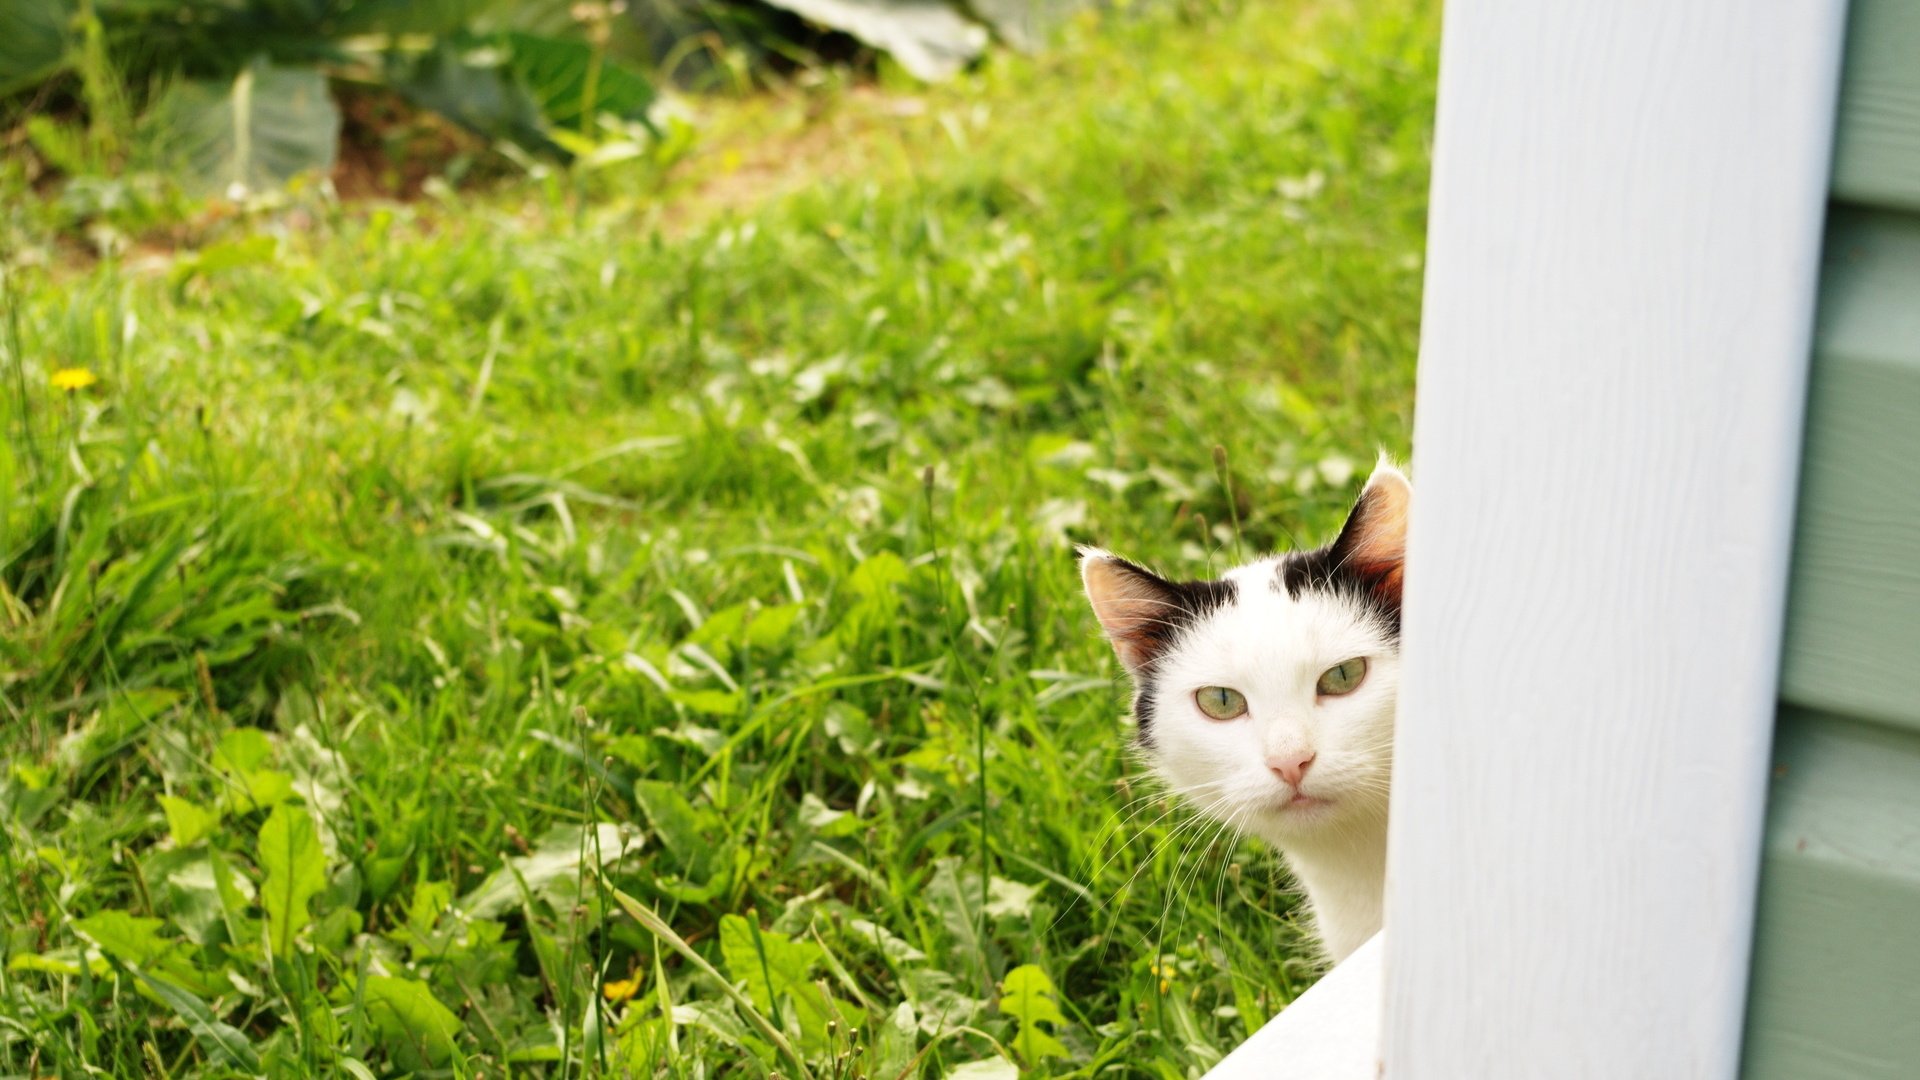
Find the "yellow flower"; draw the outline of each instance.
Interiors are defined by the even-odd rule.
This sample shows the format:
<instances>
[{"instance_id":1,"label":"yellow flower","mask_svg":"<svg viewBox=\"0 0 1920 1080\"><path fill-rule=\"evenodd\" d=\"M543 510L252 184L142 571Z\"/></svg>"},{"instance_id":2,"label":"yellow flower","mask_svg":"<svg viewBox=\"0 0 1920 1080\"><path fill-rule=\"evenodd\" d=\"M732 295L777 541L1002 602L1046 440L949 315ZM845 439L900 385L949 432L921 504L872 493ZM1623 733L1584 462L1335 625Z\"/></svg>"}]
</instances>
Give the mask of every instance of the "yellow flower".
<instances>
[{"instance_id":1,"label":"yellow flower","mask_svg":"<svg viewBox=\"0 0 1920 1080\"><path fill-rule=\"evenodd\" d=\"M70 367L56 370L51 377L51 383L56 388L70 393L89 387L98 381L97 376L86 368Z\"/></svg>"},{"instance_id":2,"label":"yellow flower","mask_svg":"<svg viewBox=\"0 0 1920 1080\"><path fill-rule=\"evenodd\" d=\"M603 985L603 995L607 1001L614 1003L622 1002L634 997L640 987L640 979L636 977L632 979L612 981Z\"/></svg>"}]
</instances>

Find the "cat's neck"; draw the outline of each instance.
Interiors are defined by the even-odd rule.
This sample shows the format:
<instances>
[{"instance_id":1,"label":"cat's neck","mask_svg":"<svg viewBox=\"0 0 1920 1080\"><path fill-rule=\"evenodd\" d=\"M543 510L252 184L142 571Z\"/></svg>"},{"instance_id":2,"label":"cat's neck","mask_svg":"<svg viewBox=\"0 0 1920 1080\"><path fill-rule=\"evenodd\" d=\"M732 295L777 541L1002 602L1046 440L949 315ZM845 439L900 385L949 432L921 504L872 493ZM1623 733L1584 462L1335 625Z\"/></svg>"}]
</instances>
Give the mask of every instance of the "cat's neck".
<instances>
[{"instance_id":1,"label":"cat's neck","mask_svg":"<svg viewBox=\"0 0 1920 1080\"><path fill-rule=\"evenodd\" d=\"M1291 871L1305 891L1315 926L1330 960L1340 961L1380 930L1382 924L1387 826L1383 818L1317 843L1303 843L1297 838L1267 837L1282 852Z\"/></svg>"}]
</instances>

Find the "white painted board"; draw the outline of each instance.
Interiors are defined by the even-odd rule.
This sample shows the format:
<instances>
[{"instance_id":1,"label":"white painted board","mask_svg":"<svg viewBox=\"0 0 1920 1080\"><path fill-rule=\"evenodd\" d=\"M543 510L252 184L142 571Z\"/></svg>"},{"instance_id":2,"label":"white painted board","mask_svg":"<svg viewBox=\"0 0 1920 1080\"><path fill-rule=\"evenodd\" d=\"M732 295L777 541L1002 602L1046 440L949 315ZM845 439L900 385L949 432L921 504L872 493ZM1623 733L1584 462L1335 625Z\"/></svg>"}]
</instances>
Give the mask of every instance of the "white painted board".
<instances>
[{"instance_id":1,"label":"white painted board","mask_svg":"<svg viewBox=\"0 0 1920 1080\"><path fill-rule=\"evenodd\" d=\"M1376 934L1283 1010L1207 1074L1207 1080L1375 1080L1378 1074L1382 981L1383 935Z\"/></svg>"},{"instance_id":2,"label":"white painted board","mask_svg":"<svg viewBox=\"0 0 1920 1080\"><path fill-rule=\"evenodd\" d=\"M1844 6L1837 0L1451 0L1445 11L1413 474L1417 497L1411 525L1390 851L1383 1059L1390 1080L1619 1077L1732 1077L1738 1062L1811 322Z\"/></svg>"}]
</instances>

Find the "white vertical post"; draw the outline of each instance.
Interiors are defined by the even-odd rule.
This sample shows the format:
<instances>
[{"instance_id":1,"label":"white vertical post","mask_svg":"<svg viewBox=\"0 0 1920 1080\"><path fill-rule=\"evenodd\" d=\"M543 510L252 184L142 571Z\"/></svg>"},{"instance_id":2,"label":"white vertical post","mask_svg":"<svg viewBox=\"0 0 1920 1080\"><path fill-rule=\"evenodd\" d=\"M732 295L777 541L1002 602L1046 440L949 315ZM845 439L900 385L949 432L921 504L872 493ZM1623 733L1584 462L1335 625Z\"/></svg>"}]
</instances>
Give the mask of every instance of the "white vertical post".
<instances>
[{"instance_id":1,"label":"white vertical post","mask_svg":"<svg viewBox=\"0 0 1920 1080\"><path fill-rule=\"evenodd\" d=\"M1382 1055L1390 1078L1730 1077L1737 1071L1807 361L1844 8L1843 0L1453 0L1445 13L1424 316L1389 878Z\"/></svg>"}]
</instances>

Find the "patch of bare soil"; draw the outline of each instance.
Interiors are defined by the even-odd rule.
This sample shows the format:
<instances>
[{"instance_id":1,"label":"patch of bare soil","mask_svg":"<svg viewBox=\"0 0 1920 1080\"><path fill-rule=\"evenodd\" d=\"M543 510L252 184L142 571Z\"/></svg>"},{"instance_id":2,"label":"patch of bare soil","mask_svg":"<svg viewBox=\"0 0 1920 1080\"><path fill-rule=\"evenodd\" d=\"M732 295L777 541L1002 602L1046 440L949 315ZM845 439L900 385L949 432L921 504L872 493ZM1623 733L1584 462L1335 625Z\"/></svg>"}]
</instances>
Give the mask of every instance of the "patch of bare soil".
<instances>
[{"instance_id":1,"label":"patch of bare soil","mask_svg":"<svg viewBox=\"0 0 1920 1080\"><path fill-rule=\"evenodd\" d=\"M491 156L486 141L436 114L416 109L394 92L360 88L342 95L342 137L330 179L338 196L345 201L368 199L413 200L420 196L427 181L433 177L478 181L498 177L497 169L489 170Z\"/></svg>"},{"instance_id":2,"label":"patch of bare soil","mask_svg":"<svg viewBox=\"0 0 1920 1080\"><path fill-rule=\"evenodd\" d=\"M676 166L678 177L663 193L665 223L683 228L728 211L745 211L824 182L871 176L899 167L905 156L902 135L928 110L923 98L859 86L830 93L785 92L753 103L731 103L710 113L690 155Z\"/></svg>"}]
</instances>

